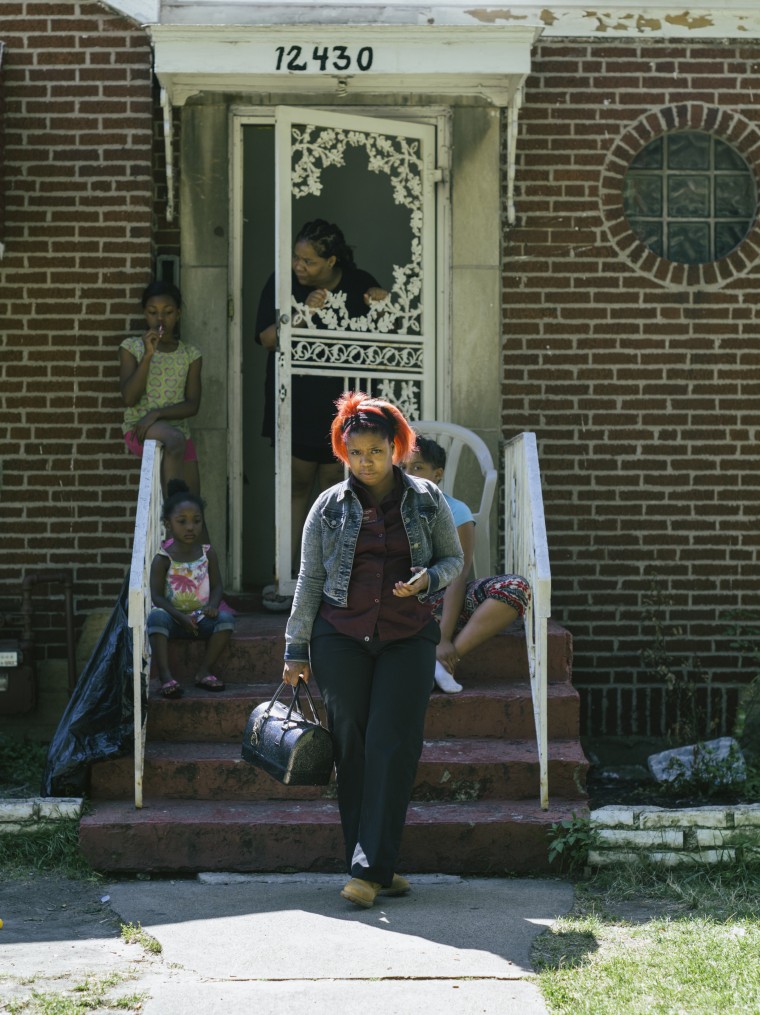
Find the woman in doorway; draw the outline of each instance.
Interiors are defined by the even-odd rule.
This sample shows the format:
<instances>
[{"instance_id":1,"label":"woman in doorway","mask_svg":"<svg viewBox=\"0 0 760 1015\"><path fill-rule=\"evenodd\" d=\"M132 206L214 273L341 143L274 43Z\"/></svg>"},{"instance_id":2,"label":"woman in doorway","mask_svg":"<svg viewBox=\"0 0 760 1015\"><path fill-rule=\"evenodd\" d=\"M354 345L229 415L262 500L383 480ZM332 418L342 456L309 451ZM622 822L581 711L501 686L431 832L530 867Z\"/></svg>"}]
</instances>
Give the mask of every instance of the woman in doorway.
<instances>
[{"instance_id":1,"label":"woman in doorway","mask_svg":"<svg viewBox=\"0 0 760 1015\"><path fill-rule=\"evenodd\" d=\"M437 486L404 473L396 464L406 458L414 447L415 435L399 410L388 402L351 391L340 398L331 436L335 456L348 466L350 477L322 493L311 508L303 532L300 572L287 629L283 680L293 685L314 675L324 700L335 744L338 794L347 865L351 878L340 894L356 905L370 908L378 894L404 895L410 884L395 871L407 809L422 748L424 718L432 688L439 631L428 600L462 571L463 555L450 509Z\"/></svg>"},{"instance_id":2,"label":"woman in doorway","mask_svg":"<svg viewBox=\"0 0 760 1015\"><path fill-rule=\"evenodd\" d=\"M295 239L292 263L292 292L295 301L305 309L293 321L294 326L302 326L308 320L316 328L349 326L351 318L366 317L371 304L385 299L387 293L371 274L357 267L343 233L337 225L318 219L304 225ZM330 445L330 430L336 400L342 392L343 384L339 378L295 375L291 387L292 438L291 483L291 542L294 570L297 564L299 539L315 483L319 493L341 480L343 473L342 465L336 462ZM272 274L262 292L257 315L255 339L268 351L266 370L264 414L262 434L275 444L275 351L277 340L275 278ZM264 588L264 606L271 610L288 610L292 602L292 598L279 596L274 585Z\"/></svg>"}]
</instances>

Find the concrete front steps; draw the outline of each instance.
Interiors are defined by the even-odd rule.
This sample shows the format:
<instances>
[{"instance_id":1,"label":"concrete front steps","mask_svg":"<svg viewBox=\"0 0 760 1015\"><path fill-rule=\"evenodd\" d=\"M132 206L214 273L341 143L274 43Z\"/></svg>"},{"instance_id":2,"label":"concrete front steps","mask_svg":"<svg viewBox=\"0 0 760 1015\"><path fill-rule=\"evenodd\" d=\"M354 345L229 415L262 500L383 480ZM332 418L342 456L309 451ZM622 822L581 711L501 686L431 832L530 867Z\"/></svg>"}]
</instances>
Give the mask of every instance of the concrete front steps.
<instances>
[{"instance_id":1,"label":"concrete front steps","mask_svg":"<svg viewBox=\"0 0 760 1015\"><path fill-rule=\"evenodd\" d=\"M90 795L93 808L80 824L80 846L96 870L119 872L345 870L335 786L287 788L240 759L240 741L250 709L271 697L281 672L285 617L268 614L240 616L235 638L220 670L228 689L216 695L185 685L185 697L171 701L157 697L155 681L149 703L143 809L134 809L132 757L107 760L92 766ZM406 871L485 874L548 871L547 832L551 824L587 811L584 786L587 766L578 738L578 697L570 682L572 658L570 634L558 625L549 624L549 811L540 810L538 763L524 636L516 626L466 658L457 673L466 689L458 695L432 694L426 724L426 738L409 812L399 865ZM184 642L172 644L175 674L192 673L202 646Z\"/></svg>"}]
</instances>

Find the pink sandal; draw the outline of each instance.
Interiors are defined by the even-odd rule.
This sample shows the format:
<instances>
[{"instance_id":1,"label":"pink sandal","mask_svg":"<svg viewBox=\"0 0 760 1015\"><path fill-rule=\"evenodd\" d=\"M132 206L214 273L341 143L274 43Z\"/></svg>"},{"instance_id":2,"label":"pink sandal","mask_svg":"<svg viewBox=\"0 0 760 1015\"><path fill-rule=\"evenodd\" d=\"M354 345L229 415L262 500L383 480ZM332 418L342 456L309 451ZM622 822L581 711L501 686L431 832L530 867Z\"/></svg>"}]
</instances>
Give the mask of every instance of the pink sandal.
<instances>
[{"instance_id":1,"label":"pink sandal","mask_svg":"<svg viewBox=\"0 0 760 1015\"><path fill-rule=\"evenodd\" d=\"M196 681L194 686L215 692L225 690L225 684L214 675L210 674Z\"/></svg>"}]
</instances>

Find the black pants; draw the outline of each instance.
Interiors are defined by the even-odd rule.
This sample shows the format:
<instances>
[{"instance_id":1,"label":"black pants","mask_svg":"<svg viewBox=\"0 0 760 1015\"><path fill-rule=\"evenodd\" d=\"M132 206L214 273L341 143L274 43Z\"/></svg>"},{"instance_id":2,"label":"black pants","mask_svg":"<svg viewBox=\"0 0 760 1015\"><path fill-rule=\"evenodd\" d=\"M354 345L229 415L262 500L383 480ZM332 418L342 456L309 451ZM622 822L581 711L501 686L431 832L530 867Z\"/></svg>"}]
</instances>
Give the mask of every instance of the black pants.
<instances>
[{"instance_id":1,"label":"black pants","mask_svg":"<svg viewBox=\"0 0 760 1015\"><path fill-rule=\"evenodd\" d=\"M417 636L393 641L361 641L338 633L333 626L318 617L313 629L311 643L311 667L326 707L329 724L335 740L338 797L348 868L353 876L388 886L394 875L408 806L422 748L424 720L433 681L436 648L441 632L434 619Z\"/></svg>"}]
</instances>

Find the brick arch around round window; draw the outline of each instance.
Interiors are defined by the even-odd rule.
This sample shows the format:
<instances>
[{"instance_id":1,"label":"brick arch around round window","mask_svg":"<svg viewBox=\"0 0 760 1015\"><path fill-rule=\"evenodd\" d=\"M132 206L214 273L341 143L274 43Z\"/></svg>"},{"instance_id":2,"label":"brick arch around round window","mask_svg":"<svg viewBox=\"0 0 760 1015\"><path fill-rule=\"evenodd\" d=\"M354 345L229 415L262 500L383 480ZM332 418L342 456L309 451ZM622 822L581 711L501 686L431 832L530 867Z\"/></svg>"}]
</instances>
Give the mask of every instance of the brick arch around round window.
<instances>
[{"instance_id":1,"label":"brick arch around round window","mask_svg":"<svg viewBox=\"0 0 760 1015\"><path fill-rule=\"evenodd\" d=\"M625 131L612 146L603 169L600 184L600 195L603 220L611 242L625 260L639 272L668 288L694 287L715 289L746 273L760 261L760 218L756 215L747 235L729 254L718 260L700 264L684 264L662 258L645 246L632 230L624 214L623 201L623 183L632 160L652 141L664 134L680 130L692 130L711 134L729 145L742 156L757 179L760 165L760 130L749 120L735 112L697 103L684 103L648 112Z\"/></svg>"}]
</instances>

